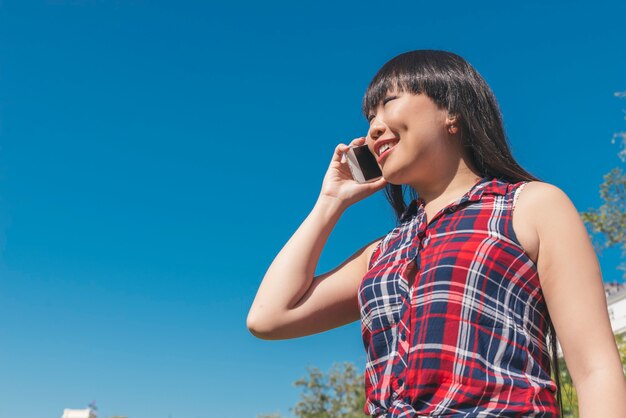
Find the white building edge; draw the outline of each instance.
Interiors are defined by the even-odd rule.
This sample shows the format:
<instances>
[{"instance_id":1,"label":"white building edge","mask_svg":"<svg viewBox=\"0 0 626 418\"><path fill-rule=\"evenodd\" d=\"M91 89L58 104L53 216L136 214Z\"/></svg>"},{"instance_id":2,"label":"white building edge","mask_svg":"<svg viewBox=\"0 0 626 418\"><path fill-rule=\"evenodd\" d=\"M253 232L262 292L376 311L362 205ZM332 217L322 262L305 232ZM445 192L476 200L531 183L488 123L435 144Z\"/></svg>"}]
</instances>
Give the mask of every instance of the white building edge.
<instances>
[{"instance_id":1,"label":"white building edge","mask_svg":"<svg viewBox=\"0 0 626 418\"><path fill-rule=\"evenodd\" d=\"M622 285L612 292L607 292L607 302L609 314L614 335L622 335L626 333L626 285Z\"/></svg>"},{"instance_id":2,"label":"white building edge","mask_svg":"<svg viewBox=\"0 0 626 418\"><path fill-rule=\"evenodd\" d=\"M64 409L64 410L62 418L97 418L97 414L96 413L93 409L89 408L85 409Z\"/></svg>"}]
</instances>

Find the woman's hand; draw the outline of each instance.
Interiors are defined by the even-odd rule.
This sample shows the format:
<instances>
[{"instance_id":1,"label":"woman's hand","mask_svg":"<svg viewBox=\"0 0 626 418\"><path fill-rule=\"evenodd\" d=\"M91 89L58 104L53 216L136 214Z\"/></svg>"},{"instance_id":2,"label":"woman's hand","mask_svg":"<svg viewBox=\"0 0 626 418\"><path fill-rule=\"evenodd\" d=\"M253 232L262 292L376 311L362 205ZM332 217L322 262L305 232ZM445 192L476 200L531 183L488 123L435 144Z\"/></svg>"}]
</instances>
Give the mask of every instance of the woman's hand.
<instances>
[{"instance_id":1,"label":"woman's hand","mask_svg":"<svg viewBox=\"0 0 626 418\"><path fill-rule=\"evenodd\" d=\"M387 184L384 177L370 183L360 184L354 180L344 154L348 150L349 146L365 145L365 137L361 137L353 140L348 146L344 144L340 144L336 147L330 164L324 178L320 195L320 199L328 199L335 200L341 207L345 208L363 199L381 189Z\"/></svg>"}]
</instances>

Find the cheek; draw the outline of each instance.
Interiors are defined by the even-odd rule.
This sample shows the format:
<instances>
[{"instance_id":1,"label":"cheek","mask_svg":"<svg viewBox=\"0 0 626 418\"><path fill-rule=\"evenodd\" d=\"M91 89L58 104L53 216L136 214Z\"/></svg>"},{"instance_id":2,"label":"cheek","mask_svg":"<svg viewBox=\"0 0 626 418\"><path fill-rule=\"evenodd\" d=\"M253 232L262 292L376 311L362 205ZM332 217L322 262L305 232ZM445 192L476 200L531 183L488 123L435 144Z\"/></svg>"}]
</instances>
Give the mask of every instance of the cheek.
<instances>
[{"instance_id":1,"label":"cheek","mask_svg":"<svg viewBox=\"0 0 626 418\"><path fill-rule=\"evenodd\" d=\"M400 144L402 144L403 152L407 152L416 151L418 148L423 150L433 147L444 146L445 137L445 122L439 114L422 110L418 111L414 109L399 108L389 111L385 116L385 122L388 128L392 131L394 135L400 137Z\"/></svg>"},{"instance_id":2,"label":"cheek","mask_svg":"<svg viewBox=\"0 0 626 418\"><path fill-rule=\"evenodd\" d=\"M407 137L411 138L412 142L416 142L426 146L432 146L443 145L442 142L446 139L445 129L440 120L430 117L432 118L426 118L416 119L407 125L406 132Z\"/></svg>"},{"instance_id":3,"label":"cheek","mask_svg":"<svg viewBox=\"0 0 626 418\"><path fill-rule=\"evenodd\" d=\"M385 118L385 122L391 130L400 133L409 129L410 125L414 123L416 119L414 115L406 111L395 110L388 113Z\"/></svg>"}]
</instances>

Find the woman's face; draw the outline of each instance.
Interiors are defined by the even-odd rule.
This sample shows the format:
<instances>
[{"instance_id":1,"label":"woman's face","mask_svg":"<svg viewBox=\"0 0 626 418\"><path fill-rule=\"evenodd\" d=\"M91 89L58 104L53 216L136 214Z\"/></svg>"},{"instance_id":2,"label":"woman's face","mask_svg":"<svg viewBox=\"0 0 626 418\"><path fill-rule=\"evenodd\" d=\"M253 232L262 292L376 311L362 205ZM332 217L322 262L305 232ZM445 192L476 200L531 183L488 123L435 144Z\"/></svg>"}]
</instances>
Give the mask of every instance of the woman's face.
<instances>
[{"instance_id":1,"label":"woman's face","mask_svg":"<svg viewBox=\"0 0 626 418\"><path fill-rule=\"evenodd\" d=\"M447 124L451 122L445 109L441 109L425 94L417 94L401 92L388 92L376 109L372 110L369 116L370 120L370 126L366 139L366 143L376 158L386 180L392 184L411 184L416 180L431 172L436 172L436 166L452 156L449 149L452 145L451 137L448 133Z\"/></svg>"}]
</instances>

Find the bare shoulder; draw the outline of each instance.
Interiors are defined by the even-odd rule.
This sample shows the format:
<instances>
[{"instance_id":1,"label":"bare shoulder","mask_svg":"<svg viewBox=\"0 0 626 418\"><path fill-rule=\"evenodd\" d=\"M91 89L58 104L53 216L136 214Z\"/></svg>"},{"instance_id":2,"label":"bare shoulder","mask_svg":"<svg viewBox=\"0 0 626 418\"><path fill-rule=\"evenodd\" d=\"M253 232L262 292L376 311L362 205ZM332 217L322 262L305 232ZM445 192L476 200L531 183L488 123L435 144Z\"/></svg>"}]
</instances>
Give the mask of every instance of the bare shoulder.
<instances>
[{"instance_id":1,"label":"bare shoulder","mask_svg":"<svg viewBox=\"0 0 626 418\"><path fill-rule=\"evenodd\" d=\"M577 215L578 213L574 205L565 192L558 187L552 184L538 181L531 181L524 185L524 187L517 200L516 209L520 208L528 216L528 220L537 228L541 228L541 225L550 220L550 216L554 216L560 214L567 214L571 215L573 212Z\"/></svg>"},{"instance_id":2,"label":"bare shoulder","mask_svg":"<svg viewBox=\"0 0 626 418\"><path fill-rule=\"evenodd\" d=\"M545 223L544 221L551 219L549 213L556 213L564 207L574 208L567 195L558 187L549 183L538 181L530 181L522 186L518 193L513 216L513 228L519 241L526 253L533 262L537 265L540 246L541 229Z\"/></svg>"},{"instance_id":3,"label":"bare shoulder","mask_svg":"<svg viewBox=\"0 0 626 418\"><path fill-rule=\"evenodd\" d=\"M561 228L575 228L580 231L584 229L584 225L576 208L565 192L555 185L539 181L531 181L526 183L518 196L513 217L513 227L519 240L529 257L538 265L541 252L541 244L548 239L554 239L551 235Z\"/></svg>"},{"instance_id":4,"label":"bare shoulder","mask_svg":"<svg viewBox=\"0 0 626 418\"><path fill-rule=\"evenodd\" d=\"M530 181L525 184L523 190L524 200L536 203L536 204L548 200L560 200L564 201L569 199L565 193L558 187L549 183L538 181Z\"/></svg>"}]
</instances>

